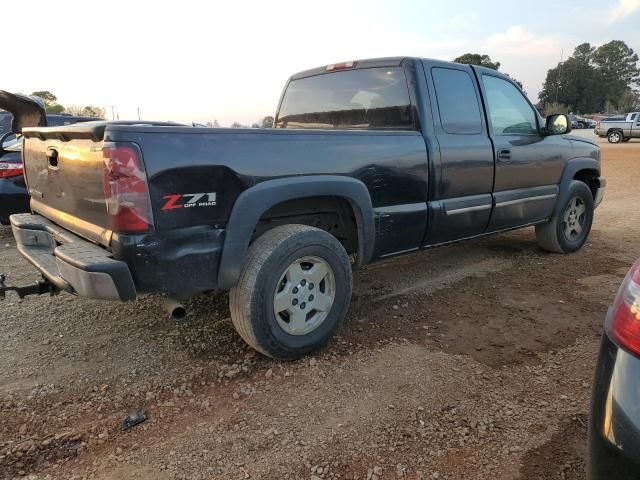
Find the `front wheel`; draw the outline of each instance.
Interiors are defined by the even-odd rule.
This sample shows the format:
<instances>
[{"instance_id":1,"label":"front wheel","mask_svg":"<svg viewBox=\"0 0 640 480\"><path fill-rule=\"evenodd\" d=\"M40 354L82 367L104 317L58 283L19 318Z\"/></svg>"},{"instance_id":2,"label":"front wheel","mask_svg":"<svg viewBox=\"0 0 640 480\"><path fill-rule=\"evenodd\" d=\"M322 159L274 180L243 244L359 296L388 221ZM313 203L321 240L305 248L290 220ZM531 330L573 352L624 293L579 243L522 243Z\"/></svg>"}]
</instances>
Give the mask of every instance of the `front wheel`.
<instances>
[{"instance_id":1,"label":"front wheel","mask_svg":"<svg viewBox=\"0 0 640 480\"><path fill-rule=\"evenodd\" d=\"M607 136L609 143L614 143L612 144L619 143L625 140L621 132L617 131L612 131Z\"/></svg>"},{"instance_id":2,"label":"front wheel","mask_svg":"<svg viewBox=\"0 0 640 480\"><path fill-rule=\"evenodd\" d=\"M251 246L237 286L230 291L230 308L232 321L239 334L251 347L272 358L290 360L302 357L324 346L331 338L345 317L350 302L352 287L352 271L348 255L338 240L324 230L304 225L285 225L271 229L258 238Z\"/></svg>"},{"instance_id":3,"label":"front wheel","mask_svg":"<svg viewBox=\"0 0 640 480\"><path fill-rule=\"evenodd\" d=\"M593 195L588 186L581 181L571 180L566 201L549 222L536 226L536 238L539 246L545 250L556 253L569 253L579 250L585 243L591 229L594 211Z\"/></svg>"}]
</instances>

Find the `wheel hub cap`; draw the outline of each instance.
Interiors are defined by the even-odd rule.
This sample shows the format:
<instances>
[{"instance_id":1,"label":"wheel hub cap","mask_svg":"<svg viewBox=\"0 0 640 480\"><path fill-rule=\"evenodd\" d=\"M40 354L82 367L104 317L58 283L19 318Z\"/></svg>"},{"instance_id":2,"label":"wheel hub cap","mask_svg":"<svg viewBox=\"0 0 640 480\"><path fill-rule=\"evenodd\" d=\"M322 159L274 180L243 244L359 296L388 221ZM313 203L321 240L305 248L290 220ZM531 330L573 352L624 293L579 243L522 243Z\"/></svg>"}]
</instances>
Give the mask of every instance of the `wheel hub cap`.
<instances>
[{"instance_id":1,"label":"wheel hub cap","mask_svg":"<svg viewBox=\"0 0 640 480\"><path fill-rule=\"evenodd\" d=\"M573 197L564 213L563 220L564 233L567 240L574 241L582 232L585 224L586 216L585 217L586 208L584 203L579 197Z\"/></svg>"},{"instance_id":2,"label":"wheel hub cap","mask_svg":"<svg viewBox=\"0 0 640 480\"><path fill-rule=\"evenodd\" d=\"M276 287L273 304L276 319L283 330L292 335L305 335L318 328L328 316L335 298L335 277L333 271L328 263L319 257L309 256L296 260L285 269Z\"/></svg>"}]
</instances>

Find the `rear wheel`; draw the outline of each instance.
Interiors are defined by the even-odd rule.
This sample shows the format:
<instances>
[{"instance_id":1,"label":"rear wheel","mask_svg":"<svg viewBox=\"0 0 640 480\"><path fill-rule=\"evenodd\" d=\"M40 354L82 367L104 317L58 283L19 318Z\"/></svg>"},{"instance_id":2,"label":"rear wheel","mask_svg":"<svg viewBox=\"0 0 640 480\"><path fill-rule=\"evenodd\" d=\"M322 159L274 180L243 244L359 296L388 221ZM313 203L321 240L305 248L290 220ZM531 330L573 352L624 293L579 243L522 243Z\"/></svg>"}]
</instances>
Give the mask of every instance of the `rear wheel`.
<instances>
[{"instance_id":1,"label":"rear wheel","mask_svg":"<svg viewBox=\"0 0 640 480\"><path fill-rule=\"evenodd\" d=\"M584 244L589 235L593 219L594 206L592 192L586 184L574 179L569 186L568 199L549 222L536 226L536 236L539 246L548 251L558 253L569 253L579 250Z\"/></svg>"},{"instance_id":2,"label":"rear wheel","mask_svg":"<svg viewBox=\"0 0 640 480\"><path fill-rule=\"evenodd\" d=\"M624 141L624 139L623 134L619 131L615 130L617 131L613 131L609 132L608 136L607 136L609 143L619 143L623 141Z\"/></svg>"},{"instance_id":3,"label":"rear wheel","mask_svg":"<svg viewBox=\"0 0 640 480\"><path fill-rule=\"evenodd\" d=\"M262 353L273 358L287 360L299 358L325 345L333 335L345 317L350 301L352 286L351 266L346 251L337 239L323 230L303 225L285 225L267 231L252 244L237 286L230 291L231 318L237 331L248 344Z\"/></svg>"}]
</instances>

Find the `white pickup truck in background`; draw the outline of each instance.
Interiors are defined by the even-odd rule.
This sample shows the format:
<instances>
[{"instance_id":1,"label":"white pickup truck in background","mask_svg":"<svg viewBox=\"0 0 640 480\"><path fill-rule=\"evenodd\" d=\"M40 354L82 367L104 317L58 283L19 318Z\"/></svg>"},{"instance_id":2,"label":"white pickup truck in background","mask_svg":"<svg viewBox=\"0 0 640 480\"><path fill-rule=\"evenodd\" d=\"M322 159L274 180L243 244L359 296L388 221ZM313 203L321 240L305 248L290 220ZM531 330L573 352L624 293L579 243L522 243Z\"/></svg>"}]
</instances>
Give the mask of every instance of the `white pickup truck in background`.
<instances>
[{"instance_id":1,"label":"white pickup truck in background","mask_svg":"<svg viewBox=\"0 0 640 480\"><path fill-rule=\"evenodd\" d=\"M626 115L607 117L596 123L595 132L599 137L606 137L610 143L619 143L628 141L632 138L640 138L640 112L633 112Z\"/></svg>"}]
</instances>

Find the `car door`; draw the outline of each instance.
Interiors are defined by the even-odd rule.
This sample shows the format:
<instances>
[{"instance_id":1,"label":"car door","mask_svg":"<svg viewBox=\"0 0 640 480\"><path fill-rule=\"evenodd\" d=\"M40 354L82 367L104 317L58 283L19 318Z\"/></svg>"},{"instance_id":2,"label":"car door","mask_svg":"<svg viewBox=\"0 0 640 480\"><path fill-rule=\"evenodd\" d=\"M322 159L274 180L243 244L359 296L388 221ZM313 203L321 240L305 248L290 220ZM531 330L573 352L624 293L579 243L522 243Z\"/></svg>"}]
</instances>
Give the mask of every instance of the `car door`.
<instances>
[{"instance_id":1,"label":"car door","mask_svg":"<svg viewBox=\"0 0 640 480\"><path fill-rule=\"evenodd\" d=\"M475 236L485 231L491 213L494 166L493 151L481 105L477 83L470 67L463 65L425 61L424 66L429 92L433 123L431 136L435 141L430 166L431 170L429 192L429 221L424 243L432 245Z\"/></svg>"},{"instance_id":2,"label":"car door","mask_svg":"<svg viewBox=\"0 0 640 480\"><path fill-rule=\"evenodd\" d=\"M493 191L494 203L487 231L494 231L539 222L549 217L553 210L558 192L558 183L570 142L562 136L549 136L542 133L539 115L527 99L521 89L512 82L499 75L492 74L485 69L477 69L484 100L495 157L495 175Z\"/></svg>"},{"instance_id":3,"label":"car door","mask_svg":"<svg viewBox=\"0 0 640 480\"><path fill-rule=\"evenodd\" d=\"M632 119L631 125L632 123L632 128L630 137L635 138L640 138L640 113L637 112L632 115L636 116Z\"/></svg>"}]
</instances>

